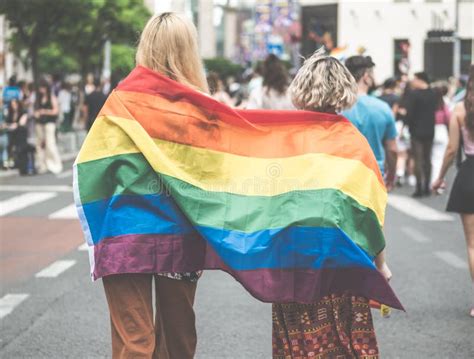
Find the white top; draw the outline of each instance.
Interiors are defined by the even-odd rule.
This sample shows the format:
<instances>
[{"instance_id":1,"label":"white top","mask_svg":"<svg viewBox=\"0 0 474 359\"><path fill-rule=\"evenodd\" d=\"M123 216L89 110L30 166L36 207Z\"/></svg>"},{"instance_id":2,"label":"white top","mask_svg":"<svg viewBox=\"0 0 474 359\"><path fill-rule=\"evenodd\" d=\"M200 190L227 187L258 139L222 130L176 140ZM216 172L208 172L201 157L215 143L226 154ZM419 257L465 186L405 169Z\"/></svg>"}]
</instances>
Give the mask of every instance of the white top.
<instances>
[{"instance_id":1,"label":"white top","mask_svg":"<svg viewBox=\"0 0 474 359\"><path fill-rule=\"evenodd\" d=\"M259 89L257 88L250 93L249 100L247 105L247 109L259 109L282 110L293 110L295 109L291 101L289 90L282 94L273 89L268 89L267 86Z\"/></svg>"},{"instance_id":2,"label":"white top","mask_svg":"<svg viewBox=\"0 0 474 359\"><path fill-rule=\"evenodd\" d=\"M67 90L61 89L59 92L58 97L58 101L60 109L62 113L69 113L71 110L71 92Z\"/></svg>"}]
</instances>

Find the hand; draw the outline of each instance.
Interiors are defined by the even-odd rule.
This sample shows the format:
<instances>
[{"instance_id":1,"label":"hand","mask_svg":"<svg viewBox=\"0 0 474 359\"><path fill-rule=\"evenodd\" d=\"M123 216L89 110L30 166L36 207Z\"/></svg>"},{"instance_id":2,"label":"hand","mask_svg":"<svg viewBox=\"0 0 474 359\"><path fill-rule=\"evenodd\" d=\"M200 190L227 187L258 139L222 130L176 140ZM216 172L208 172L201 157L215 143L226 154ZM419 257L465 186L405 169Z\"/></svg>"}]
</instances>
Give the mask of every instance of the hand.
<instances>
[{"instance_id":1,"label":"hand","mask_svg":"<svg viewBox=\"0 0 474 359\"><path fill-rule=\"evenodd\" d=\"M432 190L437 193L441 190L445 189L446 187L446 183L444 179L440 178L438 178L432 185Z\"/></svg>"},{"instance_id":2,"label":"hand","mask_svg":"<svg viewBox=\"0 0 474 359\"><path fill-rule=\"evenodd\" d=\"M41 111L40 113L41 110L38 110L34 111L34 117L38 119L41 115Z\"/></svg>"},{"instance_id":3,"label":"hand","mask_svg":"<svg viewBox=\"0 0 474 359\"><path fill-rule=\"evenodd\" d=\"M385 261L382 265L377 267L377 269L384 277L389 282L392 277L392 273L386 262Z\"/></svg>"},{"instance_id":4,"label":"hand","mask_svg":"<svg viewBox=\"0 0 474 359\"><path fill-rule=\"evenodd\" d=\"M385 186L386 186L386 188L387 192L391 192L393 190L394 186L394 182L392 180L391 182L387 182Z\"/></svg>"}]
</instances>

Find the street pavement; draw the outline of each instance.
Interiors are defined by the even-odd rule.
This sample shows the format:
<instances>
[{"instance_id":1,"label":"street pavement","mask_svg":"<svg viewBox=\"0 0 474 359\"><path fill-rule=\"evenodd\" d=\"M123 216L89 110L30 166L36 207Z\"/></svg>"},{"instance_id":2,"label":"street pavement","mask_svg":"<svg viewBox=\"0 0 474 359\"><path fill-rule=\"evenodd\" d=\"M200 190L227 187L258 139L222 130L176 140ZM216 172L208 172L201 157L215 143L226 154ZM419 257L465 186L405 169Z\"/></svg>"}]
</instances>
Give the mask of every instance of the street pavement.
<instances>
[{"instance_id":1,"label":"street pavement","mask_svg":"<svg viewBox=\"0 0 474 359\"><path fill-rule=\"evenodd\" d=\"M51 174L31 177L21 177L0 172L0 358L110 358L110 327L107 307L101 282L90 282L88 256L84 250L81 230L75 215L71 188L72 172L67 171L58 177ZM443 212L448 194L415 201L409 197L411 188L396 189L390 198L385 229L388 245L388 261L394 275L392 284L407 312L393 312L390 318L382 318L377 310L373 312L382 358L398 359L427 358L474 358L474 320L467 315L474 298L467 267L465 243L459 217ZM199 283L196 302L198 337L197 358L207 359L228 358L271 358L271 306L257 301L248 294L227 274L216 271L207 271Z\"/></svg>"}]
</instances>

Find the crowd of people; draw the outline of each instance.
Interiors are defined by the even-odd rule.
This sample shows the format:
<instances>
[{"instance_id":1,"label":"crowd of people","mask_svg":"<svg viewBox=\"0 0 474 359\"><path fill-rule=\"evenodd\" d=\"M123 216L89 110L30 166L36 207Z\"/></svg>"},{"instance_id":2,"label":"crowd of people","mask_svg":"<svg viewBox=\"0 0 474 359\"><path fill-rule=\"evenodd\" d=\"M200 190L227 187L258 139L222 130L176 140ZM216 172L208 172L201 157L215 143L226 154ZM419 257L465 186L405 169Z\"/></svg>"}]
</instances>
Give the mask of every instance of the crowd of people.
<instances>
[{"instance_id":1,"label":"crowd of people","mask_svg":"<svg viewBox=\"0 0 474 359\"><path fill-rule=\"evenodd\" d=\"M419 198L441 193L446 187L445 176L456 158L458 172L451 189L447 210L460 214L465 234L470 272L474 283L474 170L473 166L474 142L474 99L474 66L472 66L469 79L454 79L432 82L426 72L416 72L411 79L406 76L386 79L381 86L376 86L374 75L375 64L369 56L352 56L345 61L345 65L357 83L357 100L354 105L340 113L352 122L367 139L377 160L388 191L406 185L415 187L412 197ZM292 81L283 62L273 55L269 55L265 61L255 69L247 83L248 92L245 100L239 103L238 107L250 109L259 109L288 110L295 109L295 98L291 99L291 88L298 79ZM378 269L388 280L393 275L385 261L385 251L374 260ZM294 308L286 306L285 310L293 313L283 313L281 306L274 312L274 317L284 318L294 316ZM322 93L313 93L308 88L305 97L322 97ZM212 94L220 102L223 95ZM327 112L328 109L319 107L319 112ZM474 318L474 307L470 310L470 315ZM329 106L330 111L334 111L335 106ZM228 98L225 103L233 105ZM299 306L300 310L306 310L304 306ZM310 74L306 74L309 82Z\"/></svg>"},{"instance_id":2,"label":"crowd of people","mask_svg":"<svg viewBox=\"0 0 474 359\"><path fill-rule=\"evenodd\" d=\"M427 73L417 72L411 80L406 77L387 79L382 86L377 88L374 77L375 64L369 56L355 56L348 58L344 64L320 51L308 59L292 79L286 66L277 56L270 55L252 71L247 71L238 79L221 78L218 74L208 73L206 82L200 61L190 62L199 57L194 25L176 15L167 13L151 19L143 32L138 46L137 63L167 76L187 86L206 92L222 103L235 108L281 110L305 110L336 115L341 114L354 124L367 140L374 154L388 190L407 184L415 186L414 197L422 197L442 189L448 168L460 150L467 159L461 165L449 201L448 210L461 213L467 241L471 274L474 281L474 73L467 83L431 83ZM85 129L90 129L107 95L98 82L88 82L84 88L85 96L82 100L78 86L41 81L36 89L13 78L3 92L3 118L1 124L2 165L6 167L17 166L21 173L30 174L47 172L58 173L63 169L56 141L58 131L71 131L79 121ZM155 348L155 329L157 343L170 352L168 357L193 358L196 343L193 304L199 272L187 273L160 273L167 278L156 283L167 283L163 292L157 292L157 301L169 302L169 327L154 328L152 318L151 279L142 275L128 277L123 273L104 277L104 285L111 316L113 353L116 358L140 353L149 358L161 348ZM304 358L314 356L321 337L330 335L335 343L332 349L358 357L377 358L378 350L368 300L351 295L339 296L335 294L317 303L275 303L273 307L273 350L275 358L297 357ZM364 314L365 344L359 346L348 329L337 323L341 316L353 313L356 308ZM333 316L327 335L318 331L308 334L304 328L317 322L318 314L329 305ZM184 64L178 60L181 54L159 48L166 39L172 44L186 48L194 54ZM383 250L374 260L377 268L387 281L393 275L385 261ZM35 147L28 142L28 137L35 137ZM161 329L169 333L157 335ZM155 42L158 33L161 43Z\"/></svg>"},{"instance_id":3,"label":"crowd of people","mask_svg":"<svg viewBox=\"0 0 474 359\"><path fill-rule=\"evenodd\" d=\"M382 110L385 120L380 123L380 129L364 129L372 132L368 137L379 162L380 168L385 175L389 189L395 186L400 187L407 185L414 187L413 197L431 196L431 186L439 173L448 141L449 120L456 105L462 100L466 90L466 79L457 79L453 78L448 81L431 82L427 72L416 72L411 79L406 75L386 79L382 85L377 86L372 72L368 74L360 81L361 70L375 66L371 59L362 56L346 61L346 66L353 69L352 74L365 89L359 95L359 100L356 106L344 113L359 128L366 126L364 108L370 112L373 106L378 107ZM208 73L208 81L212 96L219 101L234 107L252 109L295 109L289 96L288 87L291 80L290 72L283 61L271 54L253 69L248 69L240 79L230 78L222 78L214 72ZM387 112L387 106L381 104L380 99L388 106L390 113ZM369 67L364 65L364 61L369 61Z\"/></svg>"},{"instance_id":4,"label":"crowd of people","mask_svg":"<svg viewBox=\"0 0 474 359\"><path fill-rule=\"evenodd\" d=\"M34 84L23 81L18 81L15 75L9 79L8 86L4 87L0 101L0 166L2 170L11 169L17 169L21 175L32 175L50 172L54 174L60 173L63 167L57 141L59 132L70 132L81 128L89 129L107 97L108 93L99 81L89 78L82 91L79 85L61 81L56 77L40 79L35 90Z\"/></svg>"},{"instance_id":5,"label":"crowd of people","mask_svg":"<svg viewBox=\"0 0 474 359\"><path fill-rule=\"evenodd\" d=\"M365 137L372 150L388 189L407 183L415 186L414 197L427 196L443 187L445 175L457 151L461 148L465 157L454 183L447 209L461 214L465 231L471 274L474 281L474 106L474 66L468 84L431 83L427 73L417 72L410 80L406 76L386 80L382 87L376 88L374 76L375 64L369 56L354 56L347 59L344 64L320 51L308 58L292 79L285 64L274 55L270 55L252 71L246 71L241 78L221 78L218 74L209 73L205 82L203 68L199 60L196 30L191 22L173 13L166 13L152 17L141 35L136 58L139 65L207 95L228 106L241 109L302 110L316 112L323 116L345 116ZM196 344L193 303L197 282L201 272L181 273L158 273L137 268L133 274L118 272L104 277L104 286L111 316L113 357L125 357L140 353L144 357L152 357L154 352L166 349L169 357L193 358ZM318 302L308 303L273 303L273 358L287 358L330 357L330 352L346 357L378 358L378 349L368 299L352 293L342 293L335 291ZM153 324L152 279L159 289L164 277L174 281L166 291L155 290L157 306L169 305L166 328L157 321ZM393 277L382 250L373 258L378 274L388 281ZM348 317L363 323L363 337L356 337ZM179 61L182 48L188 50L185 63ZM325 320L324 326L318 324L321 317ZM474 318L474 307L470 313Z\"/></svg>"}]
</instances>

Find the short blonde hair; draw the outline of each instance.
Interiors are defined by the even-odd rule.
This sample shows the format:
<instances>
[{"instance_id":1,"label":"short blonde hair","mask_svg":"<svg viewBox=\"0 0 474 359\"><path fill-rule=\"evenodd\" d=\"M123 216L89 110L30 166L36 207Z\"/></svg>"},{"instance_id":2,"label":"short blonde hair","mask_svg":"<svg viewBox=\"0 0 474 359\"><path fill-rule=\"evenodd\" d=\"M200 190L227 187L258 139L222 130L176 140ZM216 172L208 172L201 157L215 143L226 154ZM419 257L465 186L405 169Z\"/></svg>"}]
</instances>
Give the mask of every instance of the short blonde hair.
<instances>
[{"instance_id":1,"label":"short blonde hair","mask_svg":"<svg viewBox=\"0 0 474 359\"><path fill-rule=\"evenodd\" d=\"M319 49L309 58L304 63L296 75L289 88L293 104L298 109L322 112L338 112L344 109L349 108L356 102L357 96L357 85L353 77L345 66L338 60L325 54L324 49Z\"/></svg>"},{"instance_id":2,"label":"short blonde hair","mask_svg":"<svg viewBox=\"0 0 474 359\"><path fill-rule=\"evenodd\" d=\"M154 15L147 23L140 37L136 55L136 63L161 73L172 79L198 90L208 93L209 92L204 70L198 49L197 31L193 23L183 16L169 12L158 15Z\"/></svg>"}]
</instances>

